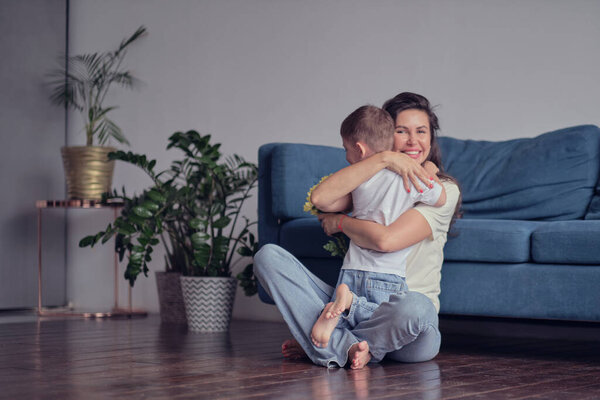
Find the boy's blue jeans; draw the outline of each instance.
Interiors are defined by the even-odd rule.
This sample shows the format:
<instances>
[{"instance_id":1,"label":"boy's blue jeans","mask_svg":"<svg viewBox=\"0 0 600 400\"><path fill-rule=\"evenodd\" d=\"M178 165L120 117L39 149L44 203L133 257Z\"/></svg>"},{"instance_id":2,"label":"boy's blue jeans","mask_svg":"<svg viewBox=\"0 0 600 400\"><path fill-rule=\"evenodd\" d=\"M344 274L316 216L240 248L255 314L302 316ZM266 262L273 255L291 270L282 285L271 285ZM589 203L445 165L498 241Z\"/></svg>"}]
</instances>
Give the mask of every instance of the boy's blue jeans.
<instances>
[{"instance_id":1,"label":"boy's blue jeans","mask_svg":"<svg viewBox=\"0 0 600 400\"><path fill-rule=\"evenodd\" d=\"M278 245L268 244L261 248L254 258L254 271L261 284L275 302L294 337L315 364L329 367L346 365L348 358L348 351L353 344L363 340L368 342L373 362L378 362L385 357L403 362L418 362L430 360L436 356L440 348L441 336L438 327L438 317L435 308L429 299L421 293L408 291L403 278L397 277L398 282L389 282L387 273L385 283L376 279L376 274L350 270L343 270L338 283L346 283L355 294L350 311L340 321L331 336L327 348L315 347L309 338L312 328L325 304L331 301L334 289L315 276L292 255Z\"/></svg>"}]
</instances>

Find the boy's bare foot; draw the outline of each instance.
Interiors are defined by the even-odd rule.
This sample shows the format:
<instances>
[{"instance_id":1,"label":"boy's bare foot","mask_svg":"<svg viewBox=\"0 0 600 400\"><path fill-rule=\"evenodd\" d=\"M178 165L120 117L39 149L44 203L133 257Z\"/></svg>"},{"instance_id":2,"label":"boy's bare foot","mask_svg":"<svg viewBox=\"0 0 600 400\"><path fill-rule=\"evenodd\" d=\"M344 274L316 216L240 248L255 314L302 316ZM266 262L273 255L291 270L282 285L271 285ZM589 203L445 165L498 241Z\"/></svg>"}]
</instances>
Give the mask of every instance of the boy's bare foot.
<instances>
[{"instance_id":1,"label":"boy's bare foot","mask_svg":"<svg viewBox=\"0 0 600 400\"><path fill-rule=\"evenodd\" d=\"M353 297L351 292L346 284L340 284L336 290L336 299L333 303L328 303L315 323L311 332L311 339L314 345L322 348L327 347L330 337L339 320L341 313L350 308Z\"/></svg>"},{"instance_id":2,"label":"boy's bare foot","mask_svg":"<svg viewBox=\"0 0 600 400\"><path fill-rule=\"evenodd\" d=\"M294 339L287 339L282 345L282 353L285 358L293 359L296 360L306 358L308 357L298 342Z\"/></svg>"},{"instance_id":3,"label":"boy's bare foot","mask_svg":"<svg viewBox=\"0 0 600 400\"><path fill-rule=\"evenodd\" d=\"M348 353L349 359L351 363L350 366L351 369L360 369L364 367L371 359L371 355L369 351L369 344L365 341L360 342L352 345Z\"/></svg>"},{"instance_id":4,"label":"boy's bare foot","mask_svg":"<svg viewBox=\"0 0 600 400\"><path fill-rule=\"evenodd\" d=\"M331 307L334 303L328 303L322 312L313 326L311 333L311 339L314 345L321 348L327 347L329 339L338 322L339 318L329 319L325 317Z\"/></svg>"},{"instance_id":5,"label":"boy's bare foot","mask_svg":"<svg viewBox=\"0 0 600 400\"><path fill-rule=\"evenodd\" d=\"M330 319L334 318L342 314L346 310L350 309L352 303L353 297L352 293L349 288L346 284L342 283L336 288L335 299L332 306L329 309L329 311L325 313L325 318Z\"/></svg>"}]
</instances>

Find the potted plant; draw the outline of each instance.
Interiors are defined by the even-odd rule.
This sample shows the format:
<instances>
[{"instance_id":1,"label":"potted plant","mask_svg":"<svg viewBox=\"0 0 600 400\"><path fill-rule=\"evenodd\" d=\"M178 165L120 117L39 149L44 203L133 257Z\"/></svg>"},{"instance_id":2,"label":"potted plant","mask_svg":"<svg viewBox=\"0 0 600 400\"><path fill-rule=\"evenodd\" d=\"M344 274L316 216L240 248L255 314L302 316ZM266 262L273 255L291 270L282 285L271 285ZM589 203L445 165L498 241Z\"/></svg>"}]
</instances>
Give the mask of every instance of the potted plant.
<instances>
[{"instance_id":1,"label":"potted plant","mask_svg":"<svg viewBox=\"0 0 600 400\"><path fill-rule=\"evenodd\" d=\"M61 148L67 183L68 198L93 199L99 200L104 192L110 191L115 161L109 161L107 155L116 149L105 145L111 138L122 144L129 144L118 125L108 118L108 114L117 107L104 104L108 92L115 85L131 89L137 82L130 71L122 68L122 63L130 45L146 34L146 27L140 26L130 37L123 40L116 50L107 52L83 54L67 57L65 66L50 72L51 102L79 111L83 118L86 137L86 146L66 146Z\"/></svg>"},{"instance_id":2,"label":"potted plant","mask_svg":"<svg viewBox=\"0 0 600 400\"><path fill-rule=\"evenodd\" d=\"M177 132L170 137L167 150L174 148L182 151L182 158L173 161L169 169L158 173L154 171L156 160L148 160L146 156L120 151L109 154L109 159L125 161L142 169L152 179L152 185L141 194L131 198L115 191L108 197L123 200L124 206L121 215L103 231L80 240L80 247L92 246L100 241L104 243L116 235L115 248L121 260L127 252L128 258L125 276L132 286L140 273L147 275L154 247L161 241L166 251L165 261L168 271L177 271L182 274L181 281L184 298L189 291L189 297L185 302L188 326L194 331L222 331L228 329L237 283L236 279L231 277L234 255L253 256L259 247L249 228L256 223L241 215L241 209L257 182L257 166L234 154L221 162L220 144L210 144L210 135L203 136L194 130L185 133ZM257 292L251 263L237 276L248 296ZM220 312L220 315L207 315L206 312ZM197 300L202 304L193 304L191 300ZM205 312L197 317L196 312Z\"/></svg>"}]
</instances>

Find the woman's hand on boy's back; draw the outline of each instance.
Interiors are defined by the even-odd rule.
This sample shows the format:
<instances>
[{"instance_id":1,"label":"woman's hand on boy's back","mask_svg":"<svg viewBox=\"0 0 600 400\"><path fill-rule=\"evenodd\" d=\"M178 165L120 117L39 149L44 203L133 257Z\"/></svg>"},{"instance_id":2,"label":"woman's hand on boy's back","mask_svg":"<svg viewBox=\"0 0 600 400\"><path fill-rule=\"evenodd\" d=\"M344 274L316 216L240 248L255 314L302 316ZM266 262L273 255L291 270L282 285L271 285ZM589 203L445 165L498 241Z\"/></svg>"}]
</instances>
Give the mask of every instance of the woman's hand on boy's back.
<instances>
[{"instance_id":1,"label":"woman's hand on boy's back","mask_svg":"<svg viewBox=\"0 0 600 400\"><path fill-rule=\"evenodd\" d=\"M421 185L429 186L430 184L431 178L434 178L424 167L405 154L398 152L386 151L381 153L387 168L388 169L402 176L404 183L405 191L410 192L411 187L410 182L418 192L422 189Z\"/></svg>"}]
</instances>

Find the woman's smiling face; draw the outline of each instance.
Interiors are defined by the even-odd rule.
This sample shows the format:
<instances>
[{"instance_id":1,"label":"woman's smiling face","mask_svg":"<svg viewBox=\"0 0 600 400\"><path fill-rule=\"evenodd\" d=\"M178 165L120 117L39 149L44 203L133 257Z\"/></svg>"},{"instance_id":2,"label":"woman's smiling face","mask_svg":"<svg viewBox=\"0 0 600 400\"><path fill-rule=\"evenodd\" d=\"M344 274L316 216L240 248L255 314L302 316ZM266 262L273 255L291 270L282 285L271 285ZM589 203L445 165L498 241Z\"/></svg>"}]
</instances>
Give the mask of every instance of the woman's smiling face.
<instances>
[{"instance_id":1,"label":"woman's smiling face","mask_svg":"<svg viewBox=\"0 0 600 400\"><path fill-rule=\"evenodd\" d=\"M397 115L395 123L394 151L402 152L421 164L426 160L429 155L431 148L431 136L429 119L426 112L416 109L409 109L401 112Z\"/></svg>"}]
</instances>

